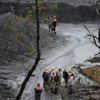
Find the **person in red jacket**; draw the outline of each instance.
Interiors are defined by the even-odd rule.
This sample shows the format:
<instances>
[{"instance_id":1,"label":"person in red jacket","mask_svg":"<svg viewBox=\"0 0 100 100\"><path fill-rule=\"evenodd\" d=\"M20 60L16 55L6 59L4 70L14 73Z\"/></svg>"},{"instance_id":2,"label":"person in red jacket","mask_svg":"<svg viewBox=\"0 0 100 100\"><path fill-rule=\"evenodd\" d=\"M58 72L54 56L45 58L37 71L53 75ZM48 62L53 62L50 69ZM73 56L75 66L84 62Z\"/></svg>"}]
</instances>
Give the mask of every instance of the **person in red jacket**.
<instances>
[{"instance_id":1,"label":"person in red jacket","mask_svg":"<svg viewBox=\"0 0 100 100\"><path fill-rule=\"evenodd\" d=\"M50 82L54 82L55 71L53 71L51 76L50 77Z\"/></svg>"},{"instance_id":2,"label":"person in red jacket","mask_svg":"<svg viewBox=\"0 0 100 100\"><path fill-rule=\"evenodd\" d=\"M34 88L35 92L35 100L41 100L42 87L41 87L39 83L38 83L36 87Z\"/></svg>"},{"instance_id":3,"label":"person in red jacket","mask_svg":"<svg viewBox=\"0 0 100 100\"><path fill-rule=\"evenodd\" d=\"M56 34L56 28L57 20L55 15L53 18L52 28L52 32Z\"/></svg>"}]
</instances>

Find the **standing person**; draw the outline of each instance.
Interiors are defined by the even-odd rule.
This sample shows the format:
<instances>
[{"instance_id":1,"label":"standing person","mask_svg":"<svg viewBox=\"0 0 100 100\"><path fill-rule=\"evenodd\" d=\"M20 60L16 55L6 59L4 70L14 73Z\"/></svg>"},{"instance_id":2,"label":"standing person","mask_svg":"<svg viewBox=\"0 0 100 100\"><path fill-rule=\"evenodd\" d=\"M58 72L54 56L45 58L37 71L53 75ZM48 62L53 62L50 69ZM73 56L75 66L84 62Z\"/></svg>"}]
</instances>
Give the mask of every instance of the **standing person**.
<instances>
[{"instance_id":1,"label":"standing person","mask_svg":"<svg viewBox=\"0 0 100 100\"><path fill-rule=\"evenodd\" d=\"M34 88L35 92L35 100L41 100L42 87L41 87L39 83L38 83L36 87Z\"/></svg>"},{"instance_id":2,"label":"standing person","mask_svg":"<svg viewBox=\"0 0 100 100\"><path fill-rule=\"evenodd\" d=\"M54 92L54 81L55 71L53 71L50 77L50 88L51 92Z\"/></svg>"},{"instance_id":3,"label":"standing person","mask_svg":"<svg viewBox=\"0 0 100 100\"><path fill-rule=\"evenodd\" d=\"M48 86L49 79L48 75L48 71L47 70L44 76L44 89L47 84Z\"/></svg>"},{"instance_id":4,"label":"standing person","mask_svg":"<svg viewBox=\"0 0 100 100\"><path fill-rule=\"evenodd\" d=\"M54 94L57 94L58 90L59 80L58 72L56 72L56 75L54 77Z\"/></svg>"},{"instance_id":5,"label":"standing person","mask_svg":"<svg viewBox=\"0 0 100 100\"><path fill-rule=\"evenodd\" d=\"M71 69L68 69L68 73L72 73L73 78L75 79L75 78L74 74L73 74Z\"/></svg>"},{"instance_id":6,"label":"standing person","mask_svg":"<svg viewBox=\"0 0 100 100\"><path fill-rule=\"evenodd\" d=\"M53 72L54 71L54 67L52 67L51 71Z\"/></svg>"},{"instance_id":7,"label":"standing person","mask_svg":"<svg viewBox=\"0 0 100 100\"><path fill-rule=\"evenodd\" d=\"M56 28L57 20L55 15L53 18L52 28L52 32L56 34Z\"/></svg>"},{"instance_id":8,"label":"standing person","mask_svg":"<svg viewBox=\"0 0 100 100\"><path fill-rule=\"evenodd\" d=\"M73 90L74 79L72 75L72 73L69 73L68 83L69 89L69 93L72 94Z\"/></svg>"},{"instance_id":9,"label":"standing person","mask_svg":"<svg viewBox=\"0 0 100 100\"><path fill-rule=\"evenodd\" d=\"M50 77L50 82L54 82L55 71L53 71L51 76Z\"/></svg>"},{"instance_id":10,"label":"standing person","mask_svg":"<svg viewBox=\"0 0 100 100\"><path fill-rule=\"evenodd\" d=\"M44 77L46 73L46 72L48 69L46 66L45 70L42 75L43 79L43 88L45 88L45 84Z\"/></svg>"},{"instance_id":11,"label":"standing person","mask_svg":"<svg viewBox=\"0 0 100 100\"><path fill-rule=\"evenodd\" d=\"M68 74L64 68L63 75L63 77L65 81L65 87L67 85L68 81Z\"/></svg>"},{"instance_id":12,"label":"standing person","mask_svg":"<svg viewBox=\"0 0 100 100\"><path fill-rule=\"evenodd\" d=\"M58 68L57 74L58 72L59 80L59 84L61 82L62 70L60 66Z\"/></svg>"},{"instance_id":13,"label":"standing person","mask_svg":"<svg viewBox=\"0 0 100 100\"><path fill-rule=\"evenodd\" d=\"M53 21L51 17L49 17L47 21L48 26L49 28L49 32L53 31L52 30L52 25Z\"/></svg>"}]
</instances>

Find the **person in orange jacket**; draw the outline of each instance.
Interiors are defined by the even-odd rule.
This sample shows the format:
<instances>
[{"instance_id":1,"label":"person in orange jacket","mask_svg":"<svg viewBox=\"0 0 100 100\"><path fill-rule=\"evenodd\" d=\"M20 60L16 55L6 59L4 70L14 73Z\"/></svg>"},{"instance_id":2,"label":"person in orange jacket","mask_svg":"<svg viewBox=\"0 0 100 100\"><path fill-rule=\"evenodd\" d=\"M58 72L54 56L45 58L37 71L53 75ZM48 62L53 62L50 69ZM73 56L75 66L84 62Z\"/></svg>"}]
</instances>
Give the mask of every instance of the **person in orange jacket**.
<instances>
[{"instance_id":1,"label":"person in orange jacket","mask_svg":"<svg viewBox=\"0 0 100 100\"><path fill-rule=\"evenodd\" d=\"M42 87L41 87L39 83L38 83L36 87L34 88L35 92L35 100L41 100Z\"/></svg>"},{"instance_id":2,"label":"person in orange jacket","mask_svg":"<svg viewBox=\"0 0 100 100\"><path fill-rule=\"evenodd\" d=\"M57 20L55 15L53 18L52 28L52 32L56 34L56 28Z\"/></svg>"}]
</instances>

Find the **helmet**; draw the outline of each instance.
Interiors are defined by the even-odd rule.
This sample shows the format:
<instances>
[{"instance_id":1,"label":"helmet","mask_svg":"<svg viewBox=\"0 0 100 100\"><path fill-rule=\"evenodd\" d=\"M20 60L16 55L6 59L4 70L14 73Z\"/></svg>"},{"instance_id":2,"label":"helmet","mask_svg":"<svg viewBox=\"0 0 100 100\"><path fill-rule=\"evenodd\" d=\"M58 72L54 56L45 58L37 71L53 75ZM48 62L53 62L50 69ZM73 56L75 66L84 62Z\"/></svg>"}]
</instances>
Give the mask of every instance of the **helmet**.
<instances>
[{"instance_id":1,"label":"helmet","mask_svg":"<svg viewBox=\"0 0 100 100\"><path fill-rule=\"evenodd\" d=\"M53 70L49 69L50 72Z\"/></svg>"},{"instance_id":2,"label":"helmet","mask_svg":"<svg viewBox=\"0 0 100 100\"><path fill-rule=\"evenodd\" d=\"M54 16L53 19L56 19L56 16Z\"/></svg>"},{"instance_id":3,"label":"helmet","mask_svg":"<svg viewBox=\"0 0 100 100\"><path fill-rule=\"evenodd\" d=\"M45 69L46 70L48 70L47 66Z\"/></svg>"},{"instance_id":4,"label":"helmet","mask_svg":"<svg viewBox=\"0 0 100 100\"><path fill-rule=\"evenodd\" d=\"M59 69L62 67L58 66Z\"/></svg>"},{"instance_id":5,"label":"helmet","mask_svg":"<svg viewBox=\"0 0 100 100\"><path fill-rule=\"evenodd\" d=\"M72 75L72 73L69 73L69 75Z\"/></svg>"},{"instance_id":6,"label":"helmet","mask_svg":"<svg viewBox=\"0 0 100 100\"><path fill-rule=\"evenodd\" d=\"M48 73L48 71L44 71L47 73Z\"/></svg>"},{"instance_id":7,"label":"helmet","mask_svg":"<svg viewBox=\"0 0 100 100\"><path fill-rule=\"evenodd\" d=\"M54 67L51 68L54 69Z\"/></svg>"},{"instance_id":8,"label":"helmet","mask_svg":"<svg viewBox=\"0 0 100 100\"><path fill-rule=\"evenodd\" d=\"M55 74L55 71L51 72Z\"/></svg>"},{"instance_id":9,"label":"helmet","mask_svg":"<svg viewBox=\"0 0 100 100\"><path fill-rule=\"evenodd\" d=\"M70 72L72 70L70 69L67 71Z\"/></svg>"}]
</instances>

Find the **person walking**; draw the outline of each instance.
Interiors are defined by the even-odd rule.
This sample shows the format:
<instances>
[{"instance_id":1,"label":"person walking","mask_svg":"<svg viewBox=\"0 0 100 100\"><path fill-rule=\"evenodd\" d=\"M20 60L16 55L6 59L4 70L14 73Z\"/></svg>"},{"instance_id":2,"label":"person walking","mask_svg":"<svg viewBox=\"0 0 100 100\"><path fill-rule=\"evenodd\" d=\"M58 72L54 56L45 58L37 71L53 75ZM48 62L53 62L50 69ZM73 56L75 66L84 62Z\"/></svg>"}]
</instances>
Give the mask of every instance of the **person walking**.
<instances>
[{"instance_id":1,"label":"person walking","mask_svg":"<svg viewBox=\"0 0 100 100\"><path fill-rule=\"evenodd\" d=\"M34 88L35 92L35 100L41 100L42 87L41 87L39 83L38 83L36 87Z\"/></svg>"},{"instance_id":2,"label":"person walking","mask_svg":"<svg viewBox=\"0 0 100 100\"><path fill-rule=\"evenodd\" d=\"M52 32L56 34L56 28L57 20L55 15L53 18L52 28Z\"/></svg>"},{"instance_id":3,"label":"person walking","mask_svg":"<svg viewBox=\"0 0 100 100\"><path fill-rule=\"evenodd\" d=\"M73 92L74 79L72 75L72 73L69 73L68 83L69 93L72 94Z\"/></svg>"},{"instance_id":4,"label":"person walking","mask_svg":"<svg viewBox=\"0 0 100 100\"><path fill-rule=\"evenodd\" d=\"M52 26L53 20L50 16L47 21L48 26L49 30L50 33L52 30Z\"/></svg>"},{"instance_id":5,"label":"person walking","mask_svg":"<svg viewBox=\"0 0 100 100\"><path fill-rule=\"evenodd\" d=\"M48 69L46 66L45 70L42 75L43 79L43 88L45 88L45 84L44 77L46 73L46 72Z\"/></svg>"},{"instance_id":6,"label":"person walking","mask_svg":"<svg viewBox=\"0 0 100 100\"><path fill-rule=\"evenodd\" d=\"M63 73L63 77L65 81L65 87L67 85L68 81L68 74L64 68Z\"/></svg>"}]
</instances>

